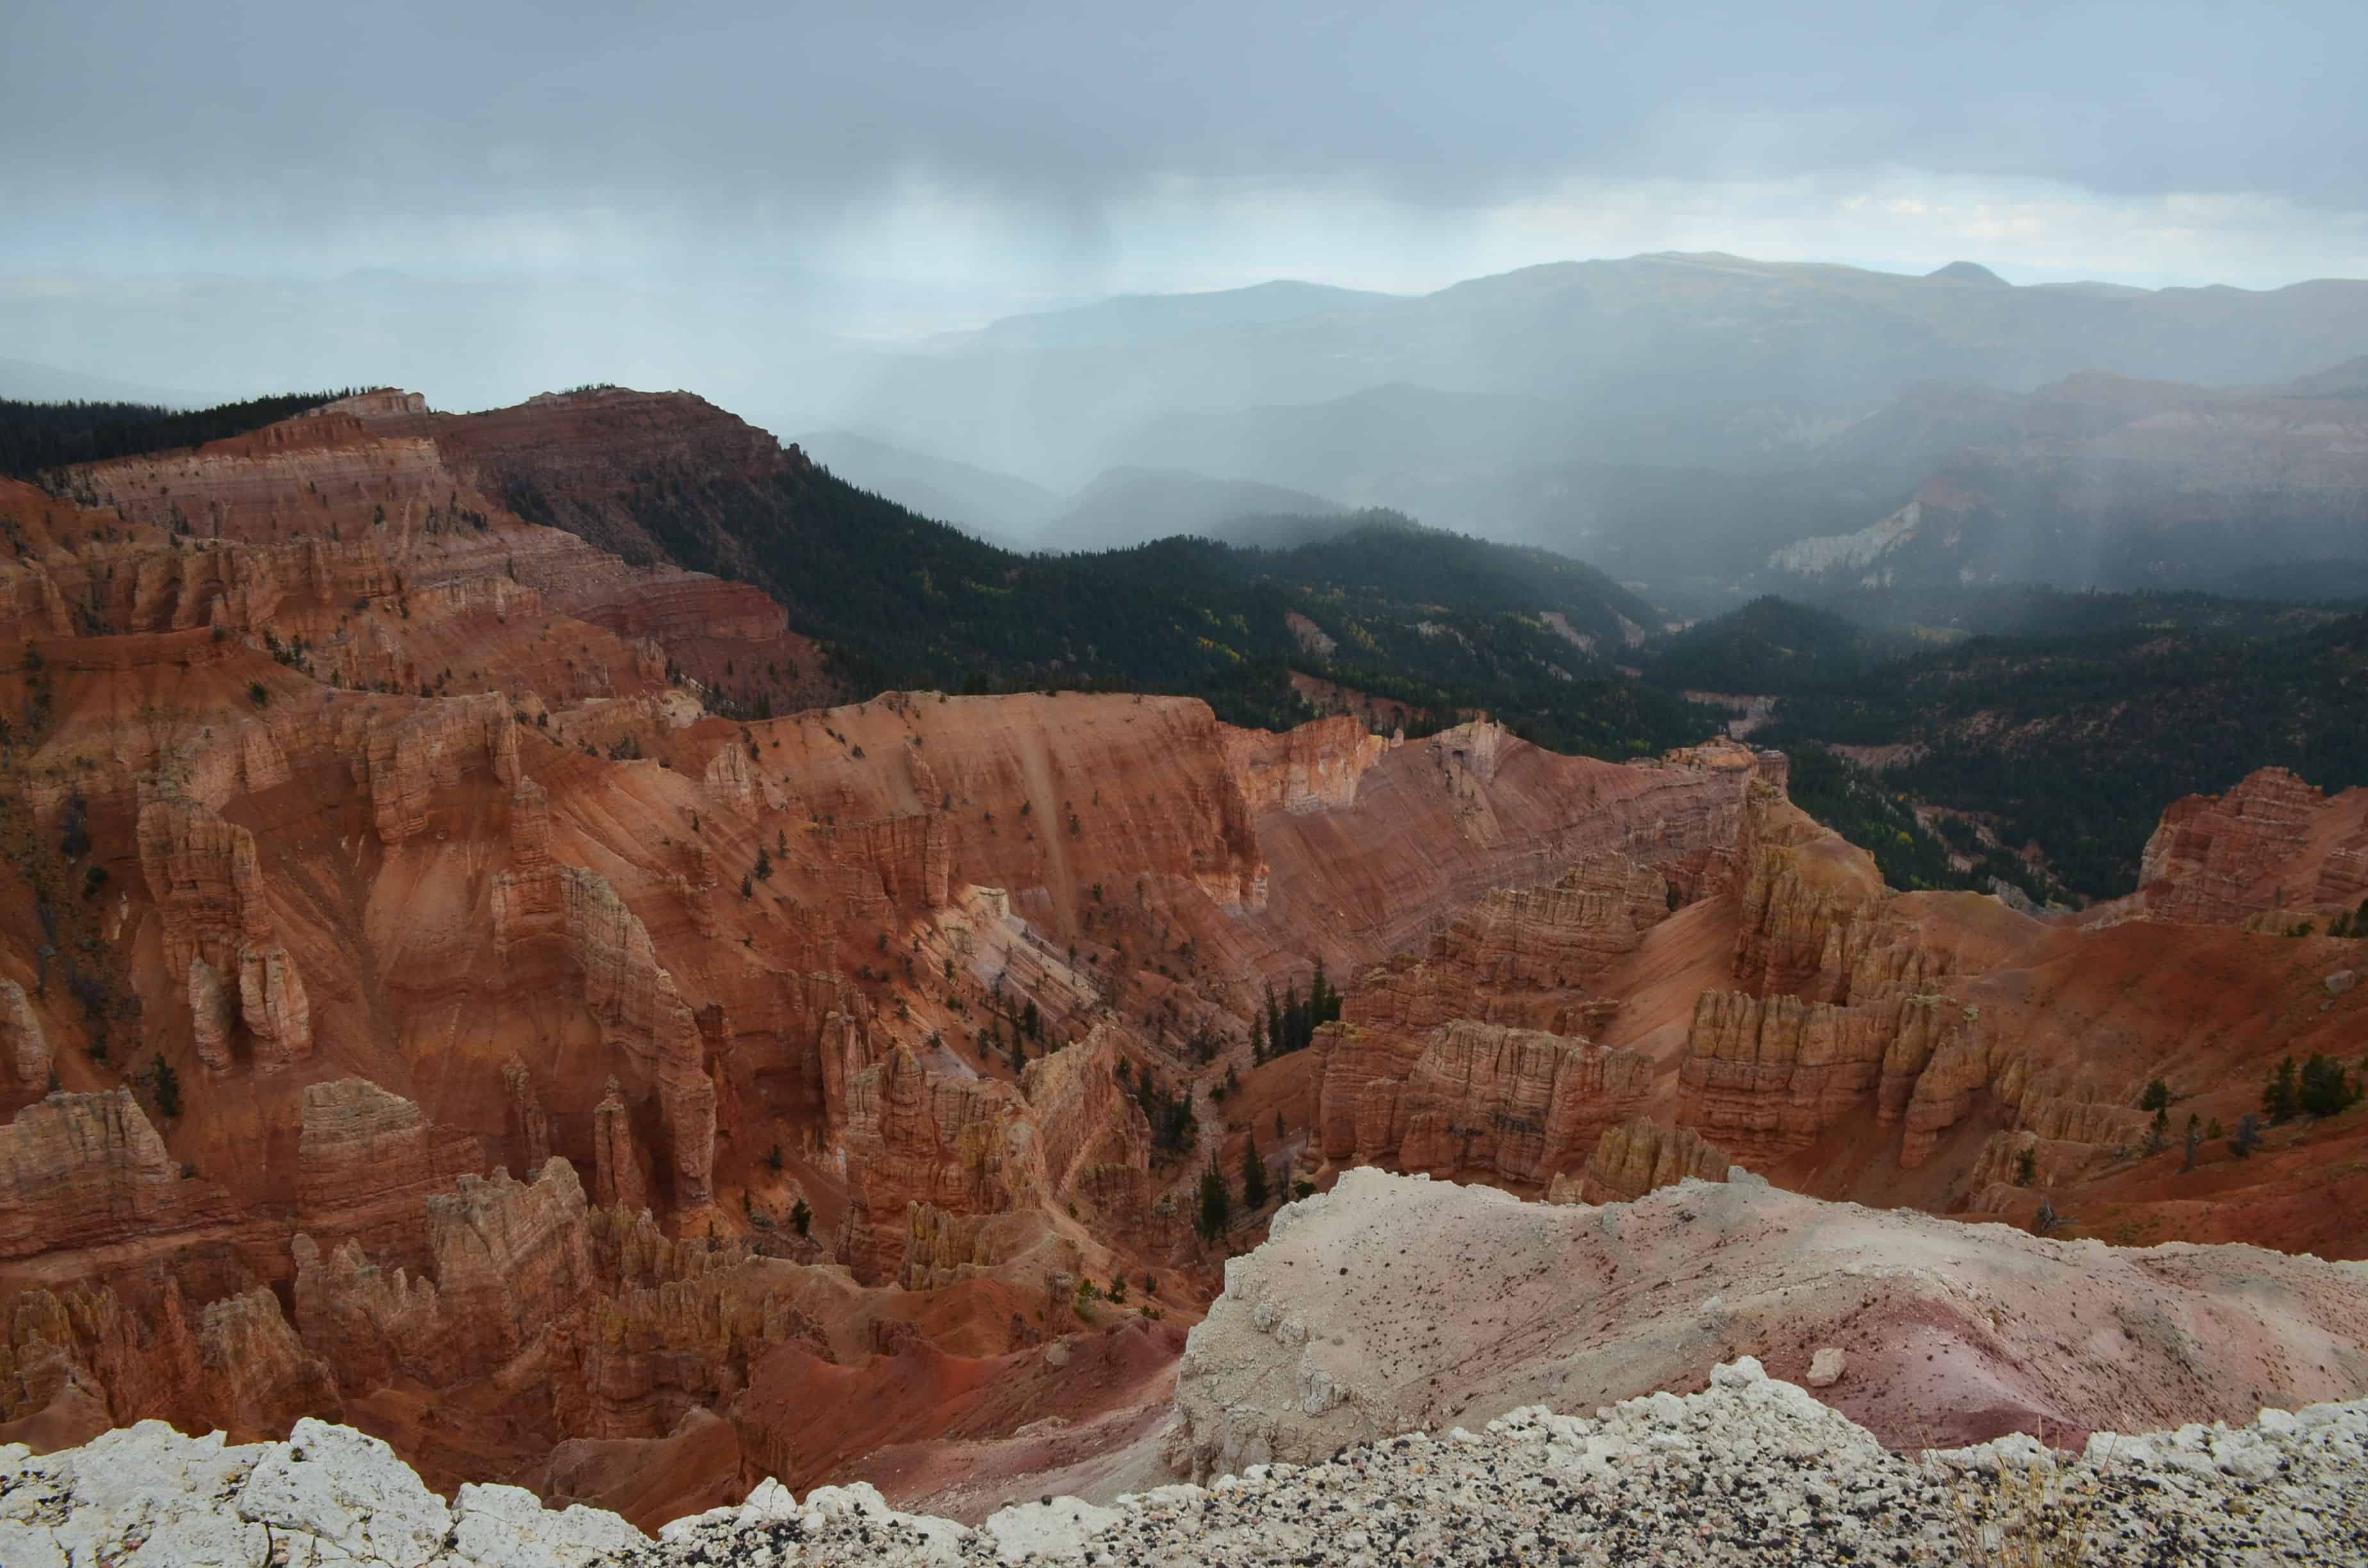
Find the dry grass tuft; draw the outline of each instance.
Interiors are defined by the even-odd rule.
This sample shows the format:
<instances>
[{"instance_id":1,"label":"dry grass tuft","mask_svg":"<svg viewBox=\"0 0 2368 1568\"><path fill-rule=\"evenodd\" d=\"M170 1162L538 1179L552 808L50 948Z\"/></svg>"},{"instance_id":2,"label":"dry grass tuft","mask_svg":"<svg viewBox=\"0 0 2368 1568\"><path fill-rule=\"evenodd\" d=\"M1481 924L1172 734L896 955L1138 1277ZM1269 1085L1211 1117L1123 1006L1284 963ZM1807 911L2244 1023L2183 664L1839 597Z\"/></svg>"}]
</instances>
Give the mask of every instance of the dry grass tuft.
<instances>
[{"instance_id":1,"label":"dry grass tuft","mask_svg":"<svg viewBox=\"0 0 2368 1568\"><path fill-rule=\"evenodd\" d=\"M1958 1540L1964 1562L1986 1568L2076 1568L2090 1560L2090 1549L2104 1521L2106 1503L2098 1469L2085 1461L2069 1460L2052 1464L2021 1465L2002 1460L1993 1471L1965 1471L1950 1489Z\"/></svg>"}]
</instances>

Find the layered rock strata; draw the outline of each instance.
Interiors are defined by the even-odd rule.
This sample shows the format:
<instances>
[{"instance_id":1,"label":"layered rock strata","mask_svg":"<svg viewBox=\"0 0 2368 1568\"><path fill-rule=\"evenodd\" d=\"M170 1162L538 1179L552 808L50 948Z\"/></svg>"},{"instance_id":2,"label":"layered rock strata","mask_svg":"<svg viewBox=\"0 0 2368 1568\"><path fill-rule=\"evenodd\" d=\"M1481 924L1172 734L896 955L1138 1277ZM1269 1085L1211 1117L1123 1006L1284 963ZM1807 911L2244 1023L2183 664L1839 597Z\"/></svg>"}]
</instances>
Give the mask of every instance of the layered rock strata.
<instances>
[{"instance_id":1,"label":"layered rock strata","mask_svg":"<svg viewBox=\"0 0 2368 1568\"><path fill-rule=\"evenodd\" d=\"M192 798L159 793L143 801L139 812L138 850L149 893L162 917L165 970L184 982L201 1061L218 1072L232 1066L231 1024L243 1025L256 1072L277 1072L310 1056L313 1047L311 1006L301 976L286 948L277 940L253 835ZM229 998L233 980L236 1000L234 1016Z\"/></svg>"},{"instance_id":2,"label":"layered rock strata","mask_svg":"<svg viewBox=\"0 0 2368 1568\"><path fill-rule=\"evenodd\" d=\"M21 1110L0 1132L0 1258L28 1258L68 1239L85 1247L229 1222L235 1215L229 1195L218 1186L186 1176L129 1089L95 1094L56 1093Z\"/></svg>"},{"instance_id":3,"label":"layered rock strata","mask_svg":"<svg viewBox=\"0 0 2368 1568\"><path fill-rule=\"evenodd\" d=\"M1725 1151L1702 1140L1697 1132L1645 1118L1637 1118L1604 1131L1583 1172L1575 1177L1557 1177L1547 1197L1549 1202L1581 1202L1594 1204L1632 1201L1654 1190L1687 1180L1725 1181L1732 1164Z\"/></svg>"},{"instance_id":4,"label":"layered rock strata","mask_svg":"<svg viewBox=\"0 0 2368 1568\"><path fill-rule=\"evenodd\" d=\"M1645 1062L1633 1051L1600 1049L1585 1040L1461 1019L1412 1038L1385 1036L1349 1024L1326 1026L1318 1048L1326 1053L1316 1108L1316 1132L1326 1157L1336 1162L1387 1163L1445 1176L1470 1169L1516 1181L1543 1183L1593 1147L1604 1130L1642 1109L1650 1085Z\"/></svg>"},{"instance_id":5,"label":"layered rock strata","mask_svg":"<svg viewBox=\"0 0 2368 1568\"><path fill-rule=\"evenodd\" d=\"M2168 808L2142 854L2137 903L2150 918L2198 924L2240 924L2271 912L2295 911L2289 920L2323 910L2354 911L2368 895L2368 790L2352 790L2329 797L2285 768L2271 767L2255 771L2223 795L2187 797Z\"/></svg>"},{"instance_id":6,"label":"layered rock strata","mask_svg":"<svg viewBox=\"0 0 2368 1568\"><path fill-rule=\"evenodd\" d=\"M428 1255L424 1210L430 1198L447 1189L454 1178L481 1165L483 1154L475 1139L432 1126L416 1104L361 1078L347 1078L306 1085L298 1150L296 1223L316 1241L331 1247L348 1238L387 1259L418 1267Z\"/></svg>"},{"instance_id":7,"label":"layered rock strata","mask_svg":"<svg viewBox=\"0 0 2368 1568\"><path fill-rule=\"evenodd\" d=\"M52 1051L45 1031L22 986L12 981L0 980L0 1059L5 1059L17 1083L28 1086L40 1086L48 1082L52 1063Z\"/></svg>"}]
</instances>

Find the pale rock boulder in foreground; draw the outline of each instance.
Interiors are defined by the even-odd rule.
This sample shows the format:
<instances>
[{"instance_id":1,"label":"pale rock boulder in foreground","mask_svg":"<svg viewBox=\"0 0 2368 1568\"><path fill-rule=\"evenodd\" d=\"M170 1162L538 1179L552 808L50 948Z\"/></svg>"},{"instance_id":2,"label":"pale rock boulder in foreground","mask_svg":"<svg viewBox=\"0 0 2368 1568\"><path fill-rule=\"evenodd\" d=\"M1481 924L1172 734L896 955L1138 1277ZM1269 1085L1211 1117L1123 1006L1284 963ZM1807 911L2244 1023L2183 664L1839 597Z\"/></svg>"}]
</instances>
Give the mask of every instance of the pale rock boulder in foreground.
<instances>
[{"instance_id":1,"label":"pale rock boulder in foreground","mask_svg":"<svg viewBox=\"0 0 2368 1568\"><path fill-rule=\"evenodd\" d=\"M1691 1180L1603 1207L1524 1203L1500 1191L1360 1169L1276 1215L1266 1245L1227 1263L1226 1290L1190 1338L1164 1452L1173 1469L1199 1479L1269 1460L1304 1462L1355 1441L1491 1418L1523 1403L1576 1411L1662 1389L1701 1388L1716 1364L1753 1355L1779 1376L1810 1383L1818 1350L1841 1351L1826 1399L1895 1449L1985 1439L2020 1429L2081 1437L2093 1430L2139 1430L2368 1395L2368 1267L2234 1245L2124 1248L1816 1199L1775 1188L1738 1169L1724 1184Z\"/></svg>"},{"instance_id":2,"label":"pale rock boulder in foreground","mask_svg":"<svg viewBox=\"0 0 2368 1568\"><path fill-rule=\"evenodd\" d=\"M512 1486L461 1485L448 1505L376 1437L304 1418L283 1442L233 1446L149 1421L46 1456L0 1448L0 1562L13 1568L370 1563L391 1568L590 1568L596 1564L1148 1564L1613 1562L1677 1553L1694 1563L1994 1562L2345 1563L2368 1561L2368 1405L2360 1393L2368 1268L2233 1246L2124 1250L1822 1202L1771 1189L1740 1170L1603 1206L1524 1204L1500 1192L1360 1170L1279 1214L1265 1246L1229 1264L1226 1291L1190 1340L1165 1452L1208 1481L1095 1503L1049 1496L995 1514L977 1528L894 1511L871 1485L815 1488L803 1502L769 1480L740 1504L673 1522L653 1541L614 1515L579 1506L555 1511ZM2039 1418L2065 1453L2018 1431L1971 1447L1927 1451L1913 1434ZM2100 1429L2108 1416L2160 1408L2226 1418L2126 1438ZM1826 1386L1824 1398L1767 1374L1762 1358ZM2350 1388L2352 1403L2313 1403L2312 1388Z\"/></svg>"},{"instance_id":3,"label":"pale rock boulder in foreground","mask_svg":"<svg viewBox=\"0 0 2368 1568\"><path fill-rule=\"evenodd\" d=\"M1356 1445L1308 1468L1259 1465L1209 1488L1169 1486L1101 1508L1064 1496L1004 1509L977 1528L894 1512L870 1485L816 1488L802 1505L775 1482L761 1483L744 1504L675 1522L653 1543L615 1517L579 1506L552 1512L514 1487L462 1485L450 1508L375 1438L307 1420L285 1442L229 1448L149 1422L44 1458L0 1449L0 1560L14 1568L370 1563L385 1568L659 1568L659 1564L829 1564L836 1568L973 1564L1334 1564L1639 1562L1675 1552L1693 1563L1996 1562L2351 1563L2368 1555L2368 1520L2355 1500L2368 1460L2368 1408L2356 1404L2262 1412L2253 1425L2089 1441L2083 1455L2054 1454L2026 1437L1910 1459L1890 1453L1868 1432L1748 1358L1716 1369L1702 1394L1655 1393L1580 1419L1525 1406L1485 1426Z\"/></svg>"}]
</instances>

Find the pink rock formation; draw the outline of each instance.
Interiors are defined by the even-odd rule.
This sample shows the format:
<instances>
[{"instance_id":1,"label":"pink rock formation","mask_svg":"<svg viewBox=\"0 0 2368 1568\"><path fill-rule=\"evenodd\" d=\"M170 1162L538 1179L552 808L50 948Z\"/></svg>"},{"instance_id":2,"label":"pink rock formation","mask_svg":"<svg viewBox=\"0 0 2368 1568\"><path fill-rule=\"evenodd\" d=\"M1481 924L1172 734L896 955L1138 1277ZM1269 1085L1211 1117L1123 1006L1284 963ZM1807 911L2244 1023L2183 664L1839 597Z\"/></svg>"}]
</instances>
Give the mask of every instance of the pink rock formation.
<instances>
[{"instance_id":1,"label":"pink rock formation","mask_svg":"<svg viewBox=\"0 0 2368 1568\"><path fill-rule=\"evenodd\" d=\"M225 985L222 975L203 959L192 957L188 962L187 997L191 1012L194 1047L201 1062L212 1072L226 1073L233 1067L233 1039L238 1018L233 994Z\"/></svg>"},{"instance_id":2,"label":"pink rock formation","mask_svg":"<svg viewBox=\"0 0 2368 1568\"><path fill-rule=\"evenodd\" d=\"M293 1240L295 1314L305 1346L336 1371L343 1386L358 1393L408 1376L434 1387L448 1378L446 1326L436 1284L402 1267L374 1265L357 1243L348 1240L325 1256L309 1236L301 1233Z\"/></svg>"},{"instance_id":3,"label":"pink rock formation","mask_svg":"<svg viewBox=\"0 0 2368 1568\"><path fill-rule=\"evenodd\" d=\"M1318 1092L1316 1129L1326 1157L1448 1175L1474 1170L1521 1182L1544 1182L1591 1147L1605 1129L1642 1109L1650 1085L1643 1059L1631 1051L1600 1049L1584 1040L1461 1019L1418 1037L1383 1039L1349 1025L1329 1026L1318 1035L1326 1058Z\"/></svg>"},{"instance_id":4,"label":"pink rock formation","mask_svg":"<svg viewBox=\"0 0 2368 1568\"><path fill-rule=\"evenodd\" d=\"M816 839L837 863L873 878L885 906L912 914L943 907L949 898L949 835L947 820L940 813L929 812L823 829ZM859 895L856 914L874 914L878 906Z\"/></svg>"},{"instance_id":5,"label":"pink rock formation","mask_svg":"<svg viewBox=\"0 0 2368 1568\"><path fill-rule=\"evenodd\" d=\"M304 1091L297 1170L297 1225L332 1248L354 1239L371 1254L416 1267L427 1259L428 1247L424 1205L461 1173L478 1167L483 1154L475 1139L432 1127L416 1105L363 1078L311 1084Z\"/></svg>"},{"instance_id":6,"label":"pink rock formation","mask_svg":"<svg viewBox=\"0 0 2368 1568\"><path fill-rule=\"evenodd\" d=\"M595 1195L598 1207L635 1213L651 1209L648 1161L633 1134L630 1109L617 1078L609 1078L605 1096L594 1111Z\"/></svg>"},{"instance_id":7,"label":"pink rock formation","mask_svg":"<svg viewBox=\"0 0 2368 1568\"><path fill-rule=\"evenodd\" d=\"M2274 911L2354 910L2368 894L2368 790L2352 790L2329 797L2283 767L2258 769L2223 795L2187 797L2168 808L2142 856L2138 903L2152 918L2199 924L2236 924Z\"/></svg>"},{"instance_id":8,"label":"pink rock formation","mask_svg":"<svg viewBox=\"0 0 2368 1568\"><path fill-rule=\"evenodd\" d=\"M378 835L387 845L398 844L426 829L434 791L456 788L466 771L482 767L506 785L520 780L518 738L508 700L491 693L418 704L418 710L375 724L357 749L356 779L369 790Z\"/></svg>"},{"instance_id":9,"label":"pink rock formation","mask_svg":"<svg viewBox=\"0 0 2368 1568\"><path fill-rule=\"evenodd\" d=\"M1935 1055L1963 1037L1963 1011L1941 995L1921 995L1850 1006L1781 994L1761 998L1736 993L1703 993L1697 1003L1680 1075L1679 1120L1750 1158L1804 1145L1872 1096L1884 1122L1900 1120Z\"/></svg>"},{"instance_id":10,"label":"pink rock formation","mask_svg":"<svg viewBox=\"0 0 2368 1568\"><path fill-rule=\"evenodd\" d=\"M6 1058L17 1084L36 1087L47 1084L52 1062L51 1049L37 1015L33 1010L21 985L12 981L0 980L0 1058Z\"/></svg>"},{"instance_id":11,"label":"pink rock formation","mask_svg":"<svg viewBox=\"0 0 2368 1568\"><path fill-rule=\"evenodd\" d=\"M22 1109L0 1133L0 1258L25 1258L56 1246L63 1238L85 1247L226 1222L233 1213L227 1193L214 1184L186 1178L128 1089L95 1094L54 1094Z\"/></svg>"},{"instance_id":12,"label":"pink rock formation","mask_svg":"<svg viewBox=\"0 0 2368 1568\"><path fill-rule=\"evenodd\" d=\"M283 1316L277 1298L266 1288L209 1302L202 1311L198 1336L199 1362L216 1390L211 1405L232 1430L263 1434L281 1434L300 1417L343 1410L337 1382L324 1360L310 1353Z\"/></svg>"},{"instance_id":13,"label":"pink rock formation","mask_svg":"<svg viewBox=\"0 0 2368 1568\"><path fill-rule=\"evenodd\" d=\"M1371 763L1390 746L1385 739L1369 733L1360 720L1343 715L1304 724L1282 733L1227 728L1224 733L1225 762L1244 802L1254 816L1278 811L1304 812L1347 805L1354 801L1359 783Z\"/></svg>"},{"instance_id":14,"label":"pink rock formation","mask_svg":"<svg viewBox=\"0 0 2368 1568\"><path fill-rule=\"evenodd\" d=\"M166 971L186 978L186 996L198 1018L195 1028L201 1058L209 1067L227 1067L231 1058L224 1039L228 979L236 976L239 1020L245 1027L257 1072L275 1072L310 1057L313 1046L311 1009L303 983L285 947L276 940L253 835L186 795L156 794L143 801L139 812L138 849L149 892L161 915ZM202 960L211 977L192 968Z\"/></svg>"},{"instance_id":15,"label":"pink rock formation","mask_svg":"<svg viewBox=\"0 0 2368 1568\"><path fill-rule=\"evenodd\" d=\"M672 975L659 964L647 929L606 879L592 871L568 866L562 879L568 937L583 977L585 1000L602 1028L606 1042L619 1051L657 1088L677 1205L696 1208L709 1200L715 1124L715 1088L705 1063L703 1044L691 1010L682 1000Z\"/></svg>"},{"instance_id":16,"label":"pink rock formation","mask_svg":"<svg viewBox=\"0 0 2368 1568\"><path fill-rule=\"evenodd\" d=\"M550 1118L534 1087L530 1072L524 1062L513 1054L502 1065L507 1096L506 1128L510 1147L522 1160L525 1172L540 1170L551 1155Z\"/></svg>"},{"instance_id":17,"label":"pink rock formation","mask_svg":"<svg viewBox=\"0 0 2368 1568\"><path fill-rule=\"evenodd\" d=\"M1008 1146L1015 1121L1015 1096L1004 1085L931 1076L908 1048L899 1044L882 1061L854 1076L848 1085L848 1119L844 1141L854 1190L846 1259L859 1279L873 1283L901 1269L906 1206L918 1201L962 1214L998 1211L1009 1207L1015 1191Z\"/></svg>"},{"instance_id":18,"label":"pink rock formation","mask_svg":"<svg viewBox=\"0 0 2368 1568\"><path fill-rule=\"evenodd\" d=\"M1636 1118L1604 1131L1580 1177L1557 1179L1548 1200L1593 1203L1631 1201L1653 1190L1691 1178L1713 1181L1725 1181L1732 1163L1725 1151L1704 1141L1698 1133L1647 1118Z\"/></svg>"},{"instance_id":19,"label":"pink rock formation","mask_svg":"<svg viewBox=\"0 0 2368 1568\"><path fill-rule=\"evenodd\" d=\"M573 1166L555 1156L528 1183L516 1182L497 1166L490 1178L462 1176L456 1192L428 1198L426 1205L439 1301L446 1326L445 1376L450 1380L488 1376L564 1317L594 1283L587 1253L585 1194Z\"/></svg>"}]
</instances>

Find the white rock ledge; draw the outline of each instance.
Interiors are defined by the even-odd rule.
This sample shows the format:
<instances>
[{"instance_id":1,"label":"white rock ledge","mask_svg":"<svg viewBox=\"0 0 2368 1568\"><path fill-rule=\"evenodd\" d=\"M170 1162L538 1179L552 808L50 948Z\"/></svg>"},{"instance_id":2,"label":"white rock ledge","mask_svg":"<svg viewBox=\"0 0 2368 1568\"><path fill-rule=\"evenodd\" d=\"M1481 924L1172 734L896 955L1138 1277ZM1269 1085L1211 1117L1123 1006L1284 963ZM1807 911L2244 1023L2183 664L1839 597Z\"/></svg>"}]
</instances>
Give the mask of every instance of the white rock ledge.
<instances>
[{"instance_id":1,"label":"white rock ledge","mask_svg":"<svg viewBox=\"0 0 2368 1568\"><path fill-rule=\"evenodd\" d=\"M283 1442L226 1448L220 1434L191 1439L153 1420L49 1456L0 1448L0 1562L10 1568L237 1568L344 1564L403 1568L579 1568L593 1564L907 1565L938 1564L1350 1565L1485 1563L1978 1563L2044 1547L2080 1563L2354 1564L2368 1561L2368 1401L2262 1413L2254 1423L2126 1437L2098 1435L2080 1456L2053 1453L2027 1437L1910 1458L1894 1455L1842 1415L1747 1358L1718 1369L1704 1393L1633 1399L1584 1420L1530 1407L1441 1439L1419 1433L1354 1446L1314 1466L1259 1465L1206 1489L1175 1484L1103 1508L1062 1497L1002 1510L978 1529L894 1511L870 1485L817 1488L803 1503L768 1480L742 1505L673 1522L654 1543L615 1516L581 1506L552 1511L517 1487L466 1485L448 1507L380 1440L308 1418Z\"/></svg>"}]
</instances>

